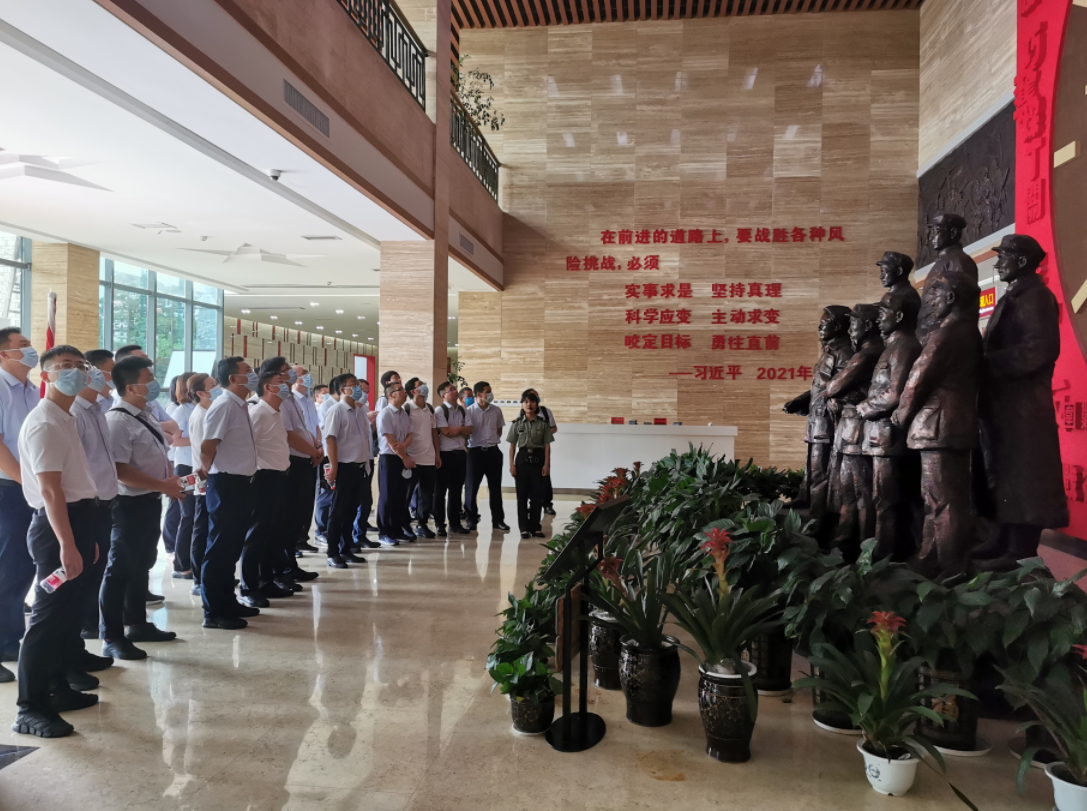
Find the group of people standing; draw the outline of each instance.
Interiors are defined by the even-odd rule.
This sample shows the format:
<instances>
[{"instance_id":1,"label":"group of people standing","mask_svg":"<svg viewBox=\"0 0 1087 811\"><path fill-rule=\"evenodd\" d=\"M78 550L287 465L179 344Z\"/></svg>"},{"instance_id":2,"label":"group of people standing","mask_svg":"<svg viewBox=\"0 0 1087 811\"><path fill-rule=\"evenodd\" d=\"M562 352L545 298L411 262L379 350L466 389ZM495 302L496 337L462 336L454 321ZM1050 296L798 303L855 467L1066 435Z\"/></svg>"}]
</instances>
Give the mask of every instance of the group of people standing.
<instances>
[{"instance_id":1,"label":"group of people standing","mask_svg":"<svg viewBox=\"0 0 1087 811\"><path fill-rule=\"evenodd\" d=\"M417 377L403 384L395 371L381 375L382 395L374 411L368 408L369 383L349 373L317 386L306 368L276 356L254 369L241 356L219 360L214 375L187 372L170 382L170 408L163 410L153 363L138 345L84 352L63 344L39 355L18 328L0 329L0 662L17 662L19 688L16 732L44 737L68 736L74 728L59 714L96 705L97 673L119 659L140 660L148 656L136 643L172 641L177 636L147 620L147 607L164 601L148 589L161 533L177 579L193 580L192 593L201 597L205 629L241 630L273 600L292 596L320 575L297 564L305 551L318 551L309 538L314 519L331 569L367 561L359 554L368 549L475 530L480 518L476 497L484 479L489 487L492 528L506 531L501 493L503 416L486 381L459 391L447 381L438 386L439 406L429 405L429 387ZM557 426L533 389L522 395L522 411L507 433L522 538L542 537L541 512L553 513L549 475L550 447ZM377 528L370 526L375 469L378 476ZM84 639L102 638L102 656L87 650ZM40 365L44 397L28 377ZM35 582L34 598L27 624L23 602ZM0 683L17 677L0 663ZM169 504L163 521L163 495Z\"/></svg>"}]
</instances>

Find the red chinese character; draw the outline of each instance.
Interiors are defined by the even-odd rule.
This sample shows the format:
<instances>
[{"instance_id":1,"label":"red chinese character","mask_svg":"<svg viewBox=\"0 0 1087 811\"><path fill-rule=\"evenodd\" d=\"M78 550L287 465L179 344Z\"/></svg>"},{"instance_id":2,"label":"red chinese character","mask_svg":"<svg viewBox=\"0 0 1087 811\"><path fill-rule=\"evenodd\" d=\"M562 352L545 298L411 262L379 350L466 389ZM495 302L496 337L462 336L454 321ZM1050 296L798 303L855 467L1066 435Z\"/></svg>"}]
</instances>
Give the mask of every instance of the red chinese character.
<instances>
[{"instance_id":1,"label":"red chinese character","mask_svg":"<svg viewBox=\"0 0 1087 811\"><path fill-rule=\"evenodd\" d=\"M773 297L780 298L782 294L782 283L768 283L765 287L764 295L767 297Z\"/></svg>"},{"instance_id":2,"label":"red chinese character","mask_svg":"<svg viewBox=\"0 0 1087 811\"><path fill-rule=\"evenodd\" d=\"M770 229L766 228L757 228L755 232L755 242L761 242L768 243L771 241L770 234Z\"/></svg>"},{"instance_id":3,"label":"red chinese character","mask_svg":"<svg viewBox=\"0 0 1087 811\"><path fill-rule=\"evenodd\" d=\"M742 375L741 367L738 365L729 365L727 373L734 381L738 376Z\"/></svg>"},{"instance_id":4,"label":"red chinese character","mask_svg":"<svg viewBox=\"0 0 1087 811\"><path fill-rule=\"evenodd\" d=\"M1046 191L1045 179L1028 182L1026 191L1027 213L1026 217L1028 224L1036 222L1040 220L1045 216L1046 208L1045 199L1046 201Z\"/></svg>"},{"instance_id":5,"label":"red chinese character","mask_svg":"<svg viewBox=\"0 0 1087 811\"><path fill-rule=\"evenodd\" d=\"M791 238L793 242L803 242L807 233L803 229L798 227L794 227L790 232Z\"/></svg>"},{"instance_id":6,"label":"red chinese character","mask_svg":"<svg viewBox=\"0 0 1087 811\"><path fill-rule=\"evenodd\" d=\"M728 314L726 311L718 310L713 313L712 318L712 324L723 324L728 323Z\"/></svg>"},{"instance_id":7,"label":"red chinese character","mask_svg":"<svg viewBox=\"0 0 1087 811\"><path fill-rule=\"evenodd\" d=\"M647 323L653 324L658 320L659 312L656 308L648 308L643 311L643 317Z\"/></svg>"},{"instance_id":8,"label":"red chinese character","mask_svg":"<svg viewBox=\"0 0 1087 811\"><path fill-rule=\"evenodd\" d=\"M616 232L612 230L605 230L601 232L601 240L602 244L614 244L616 240Z\"/></svg>"},{"instance_id":9,"label":"red chinese character","mask_svg":"<svg viewBox=\"0 0 1087 811\"><path fill-rule=\"evenodd\" d=\"M640 289L640 285L634 284L630 284L626 286L625 298L640 298L641 296Z\"/></svg>"},{"instance_id":10,"label":"red chinese character","mask_svg":"<svg viewBox=\"0 0 1087 811\"><path fill-rule=\"evenodd\" d=\"M758 336L749 336L747 340L747 349L752 350L762 350L761 342L761 338Z\"/></svg>"},{"instance_id":11,"label":"red chinese character","mask_svg":"<svg viewBox=\"0 0 1087 811\"><path fill-rule=\"evenodd\" d=\"M691 344L689 335L679 334L675 336L676 349L686 349L690 348Z\"/></svg>"},{"instance_id":12,"label":"red chinese character","mask_svg":"<svg viewBox=\"0 0 1087 811\"><path fill-rule=\"evenodd\" d=\"M635 244L650 244L650 231L647 229L641 229L635 233Z\"/></svg>"},{"instance_id":13,"label":"red chinese character","mask_svg":"<svg viewBox=\"0 0 1087 811\"><path fill-rule=\"evenodd\" d=\"M797 376L801 378L802 380L806 380L812 377L813 371L812 367L804 366L800 366L802 367L797 367L796 372Z\"/></svg>"},{"instance_id":14,"label":"red chinese character","mask_svg":"<svg viewBox=\"0 0 1087 811\"><path fill-rule=\"evenodd\" d=\"M700 380L706 380L708 372L708 366L695 366L695 379Z\"/></svg>"},{"instance_id":15,"label":"red chinese character","mask_svg":"<svg viewBox=\"0 0 1087 811\"><path fill-rule=\"evenodd\" d=\"M659 269L659 255L649 255L645 257L644 264L644 268L647 270L652 270Z\"/></svg>"},{"instance_id":16,"label":"red chinese character","mask_svg":"<svg viewBox=\"0 0 1087 811\"><path fill-rule=\"evenodd\" d=\"M709 379L714 380L723 380L724 367L720 366L714 366L710 368L710 375Z\"/></svg>"},{"instance_id":17,"label":"red chinese character","mask_svg":"<svg viewBox=\"0 0 1087 811\"><path fill-rule=\"evenodd\" d=\"M675 311L671 309L662 309L659 314L661 324L671 324L675 323Z\"/></svg>"},{"instance_id":18,"label":"red chinese character","mask_svg":"<svg viewBox=\"0 0 1087 811\"><path fill-rule=\"evenodd\" d=\"M628 309L626 312L626 323L641 323L641 311L637 309Z\"/></svg>"},{"instance_id":19,"label":"red chinese character","mask_svg":"<svg viewBox=\"0 0 1087 811\"><path fill-rule=\"evenodd\" d=\"M742 336L728 336L728 346L729 350L744 350L744 341Z\"/></svg>"},{"instance_id":20,"label":"red chinese character","mask_svg":"<svg viewBox=\"0 0 1087 811\"><path fill-rule=\"evenodd\" d=\"M668 232L664 229L657 229L653 231L653 243L656 244L667 243L667 238Z\"/></svg>"},{"instance_id":21,"label":"red chinese character","mask_svg":"<svg viewBox=\"0 0 1087 811\"><path fill-rule=\"evenodd\" d=\"M837 227L831 226L828 241L844 241L843 231L842 227Z\"/></svg>"},{"instance_id":22,"label":"red chinese character","mask_svg":"<svg viewBox=\"0 0 1087 811\"><path fill-rule=\"evenodd\" d=\"M712 283L712 298L728 298L728 285L721 283Z\"/></svg>"},{"instance_id":23,"label":"red chinese character","mask_svg":"<svg viewBox=\"0 0 1087 811\"><path fill-rule=\"evenodd\" d=\"M583 270L587 271L598 270L599 268L599 261L597 257L593 256L586 256L583 261Z\"/></svg>"},{"instance_id":24,"label":"red chinese character","mask_svg":"<svg viewBox=\"0 0 1087 811\"><path fill-rule=\"evenodd\" d=\"M826 235L825 229L819 226L809 228L809 237L811 241L817 241L821 242Z\"/></svg>"},{"instance_id":25,"label":"red chinese character","mask_svg":"<svg viewBox=\"0 0 1087 811\"><path fill-rule=\"evenodd\" d=\"M781 242L781 243L788 242L788 229L782 228L774 228L772 240L776 243Z\"/></svg>"},{"instance_id":26,"label":"red chinese character","mask_svg":"<svg viewBox=\"0 0 1087 811\"><path fill-rule=\"evenodd\" d=\"M658 349L657 341L658 337L657 335L642 335L642 349Z\"/></svg>"},{"instance_id":27,"label":"red chinese character","mask_svg":"<svg viewBox=\"0 0 1087 811\"><path fill-rule=\"evenodd\" d=\"M566 256L566 271L581 271L581 261L579 257L573 256Z\"/></svg>"},{"instance_id":28,"label":"red chinese character","mask_svg":"<svg viewBox=\"0 0 1087 811\"><path fill-rule=\"evenodd\" d=\"M752 242L752 229L748 228L737 228L737 239L738 243L748 243Z\"/></svg>"},{"instance_id":29,"label":"red chinese character","mask_svg":"<svg viewBox=\"0 0 1087 811\"><path fill-rule=\"evenodd\" d=\"M684 229L675 229L670 232L670 241L674 244L685 244L685 233Z\"/></svg>"},{"instance_id":30,"label":"red chinese character","mask_svg":"<svg viewBox=\"0 0 1087 811\"><path fill-rule=\"evenodd\" d=\"M722 232L716 229L712 230L711 238L707 243L714 244L719 244L725 242L719 238L722 234Z\"/></svg>"},{"instance_id":31,"label":"red chinese character","mask_svg":"<svg viewBox=\"0 0 1087 811\"><path fill-rule=\"evenodd\" d=\"M732 283L730 286L730 297L741 298L745 296L745 287L743 283Z\"/></svg>"},{"instance_id":32,"label":"red chinese character","mask_svg":"<svg viewBox=\"0 0 1087 811\"><path fill-rule=\"evenodd\" d=\"M633 232L629 229L623 229L618 232L618 244L632 244Z\"/></svg>"},{"instance_id":33,"label":"red chinese character","mask_svg":"<svg viewBox=\"0 0 1087 811\"><path fill-rule=\"evenodd\" d=\"M687 241L691 244L699 244L703 243L704 232L700 229L689 229L687 233Z\"/></svg>"},{"instance_id":34,"label":"red chinese character","mask_svg":"<svg viewBox=\"0 0 1087 811\"><path fill-rule=\"evenodd\" d=\"M730 317L730 323L745 323L746 319L746 314L744 310L740 309L731 310Z\"/></svg>"},{"instance_id":35,"label":"red chinese character","mask_svg":"<svg viewBox=\"0 0 1087 811\"><path fill-rule=\"evenodd\" d=\"M687 309L680 309L676 311L677 318L678 324L689 324L691 317L691 311Z\"/></svg>"},{"instance_id":36,"label":"red chinese character","mask_svg":"<svg viewBox=\"0 0 1087 811\"><path fill-rule=\"evenodd\" d=\"M768 335L765 339L766 343L764 348L771 351L780 349L779 348L780 337L776 335Z\"/></svg>"},{"instance_id":37,"label":"red chinese character","mask_svg":"<svg viewBox=\"0 0 1087 811\"><path fill-rule=\"evenodd\" d=\"M763 323L763 311L760 309L754 309L748 312L748 322L754 324Z\"/></svg>"},{"instance_id":38,"label":"red chinese character","mask_svg":"<svg viewBox=\"0 0 1087 811\"><path fill-rule=\"evenodd\" d=\"M627 264L627 270L634 271L642 269L642 262L640 257L632 257Z\"/></svg>"},{"instance_id":39,"label":"red chinese character","mask_svg":"<svg viewBox=\"0 0 1087 811\"><path fill-rule=\"evenodd\" d=\"M771 308L764 311L765 318L767 324L778 324L779 322L780 311Z\"/></svg>"},{"instance_id":40,"label":"red chinese character","mask_svg":"<svg viewBox=\"0 0 1087 811\"><path fill-rule=\"evenodd\" d=\"M692 289L690 283L680 283L678 289L678 298L692 298Z\"/></svg>"},{"instance_id":41,"label":"red chinese character","mask_svg":"<svg viewBox=\"0 0 1087 811\"><path fill-rule=\"evenodd\" d=\"M749 283L748 286L748 293L747 293L749 297L763 297L762 287L762 283Z\"/></svg>"},{"instance_id":42,"label":"red chinese character","mask_svg":"<svg viewBox=\"0 0 1087 811\"><path fill-rule=\"evenodd\" d=\"M647 283L642 286L642 290L644 297L649 298L657 297L658 293L658 286L654 283Z\"/></svg>"},{"instance_id":43,"label":"red chinese character","mask_svg":"<svg viewBox=\"0 0 1087 811\"><path fill-rule=\"evenodd\" d=\"M601 258L600 270L617 270L615 257L611 256L605 256Z\"/></svg>"},{"instance_id":44,"label":"red chinese character","mask_svg":"<svg viewBox=\"0 0 1087 811\"><path fill-rule=\"evenodd\" d=\"M661 297L670 298L675 297L675 285L671 283L666 283L661 286Z\"/></svg>"},{"instance_id":45,"label":"red chinese character","mask_svg":"<svg viewBox=\"0 0 1087 811\"><path fill-rule=\"evenodd\" d=\"M661 338L661 349L674 349L674 340L672 334L665 334L660 336Z\"/></svg>"},{"instance_id":46,"label":"red chinese character","mask_svg":"<svg viewBox=\"0 0 1087 811\"><path fill-rule=\"evenodd\" d=\"M724 350L726 347L726 339L724 335L713 335L711 347L712 350Z\"/></svg>"},{"instance_id":47,"label":"red chinese character","mask_svg":"<svg viewBox=\"0 0 1087 811\"><path fill-rule=\"evenodd\" d=\"M635 335L625 335L625 348L640 348L639 343L639 336Z\"/></svg>"}]
</instances>

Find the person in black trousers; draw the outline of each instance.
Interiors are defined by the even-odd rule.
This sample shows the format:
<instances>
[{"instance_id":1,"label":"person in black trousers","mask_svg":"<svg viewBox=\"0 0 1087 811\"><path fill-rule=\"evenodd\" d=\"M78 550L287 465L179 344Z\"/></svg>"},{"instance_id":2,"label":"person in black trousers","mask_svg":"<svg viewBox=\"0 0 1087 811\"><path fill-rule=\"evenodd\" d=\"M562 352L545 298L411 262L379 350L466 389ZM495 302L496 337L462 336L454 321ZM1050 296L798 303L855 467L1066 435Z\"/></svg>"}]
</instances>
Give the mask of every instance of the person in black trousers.
<instances>
[{"instance_id":1,"label":"person in black trousers","mask_svg":"<svg viewBox=\"0 0 1087 811\"><path fill-rule=\"evenodd\" d=\"M550 468L550 448L553 438L549 422L539 414L539 399L533 390L527 390L521 395L522 409L520 415L512 422L506 439L510 444L510 474L515 479L519 528L522 540L532 537L543 538L541 514L547 489L544 483Z\"/></svg>"},{"instance_id":2,"label":"person in black trousers","mask_svg":"<svg viewBox=\"0 0 1087 811\"><path fill-rule=\"evenodd\" d=\"M173 556L173 577L179 579L193 579L191 558L191 541L195 512L195 494L190 491L180 500L171 500L167 509L163 529L164 549ZM188 425L194 406L189 396L187 383L196 373L186 372L171 379L169 395L171 403L166 412L178 424L178 431L171 440L171 452L174 474L180 477L190 475L193 471L192 456Z\"/></svg>"},{"instance_id":3,"label":"person in black trousers","mask_svg":"<svg viewBox=\"0 0 1087 811\"><path fill-rule=\"evenodd\" d=\"M466 440L473 430L467 420L466 410L458 403L458 393L455 386L446 381L439 385L438 393L443 402L435 409L435 423L438 431L442 465L436 470L433 506L437 536L447 537L448 532L465 535L468 530L461 525L462 495L465 480L467 459ZM447 499L448 505L449 527L447 533L446 520Z\"/></svg>"},{"instance_id":4,"label":"person in black trousers","mask_svg":"<svg viewBox=\"0 0 1087 811\"><path fill-rule=\"evenodd\" d=\"M503 456L500 446L505 420L501 410L493 404L494 397L489 382L481 381L474 384L475 400L466 413L472 429L469 439L467 466L465 507L468 518L468 531L474 531L481 518L477 502L479 488L485 478L487 482L493 530L507 531L511 528L505 523L501 489L502 485Z\"/></svg>"},{"instance_id":5,"label":"person in black trousers","mask_svg":"<svg viewBox=\"0 0 1087 811\"><path fill-rule=\"evenodd\" d=\"M369 480L368 473L371 464L370 439L370 427L366 410L360 403L363 393L354 375L345 374L333 379L332 384L340 393L339 402L328 410L325 421L325 442L329 461L325 478L332 490L333 499L328 526L328 566L338 569L347 568L348 562L365 563L365 559L353 554L353 525L362 495L362 489Z\"/></svg>"},{"instance_id":6,"label":"person in black trousers","mask_svg":"<svg viewBox=\"0 0 1087 811\"><path fill-rule=\"evenodd\" d=\"M190 378L187 384L190 400L196 406L189 418L188 432L192 450L193 470L207 470L201 456L201 447L204 436L205 419L213 399L222 395L222 390L213 376L199 373ZM200 578L208 537L208 517L205 488L203 492L196 491L194 495L195 505L190 549L189 553L194 583L191 590L192 595L201 595Z\"/></svg>"},{"instance_id":7,"label":"person in black trousers","mask_svg":"<svg viewBox=\"0 0 1087 811\"><path fill-rule=\"evenodd\" d=\"M544 476L543 495L542 494L543 503L543 514L551 516L555 516L556 512L553 505L553 488L550 472ZM541 401L539 408L540 417L549 423L551 435L554 435L558 430L554 415L547 407L543 406ZM535 388L527 390L535 394L539 399L539 393Z\"/></svg>"},{"instance_id":8,"label":"person in black trousers","mask_svg":"<svg viewBox=\"0 0 1087 811\"><path fill-rule=\"evenodd\" d=\"M407 452L412 442L411 418L402 408L406 401L406 393L402 384L398 381L389 383L385 388L385 397L389 403L378 412L377 423L380 450L379 463L379 494L378 519L379 543L384 546L396 546L401 541L414 541L415 537L406 534L405 529L409 521L407 506L407 491L415 463Z\"/></svg>"}]
</instances>

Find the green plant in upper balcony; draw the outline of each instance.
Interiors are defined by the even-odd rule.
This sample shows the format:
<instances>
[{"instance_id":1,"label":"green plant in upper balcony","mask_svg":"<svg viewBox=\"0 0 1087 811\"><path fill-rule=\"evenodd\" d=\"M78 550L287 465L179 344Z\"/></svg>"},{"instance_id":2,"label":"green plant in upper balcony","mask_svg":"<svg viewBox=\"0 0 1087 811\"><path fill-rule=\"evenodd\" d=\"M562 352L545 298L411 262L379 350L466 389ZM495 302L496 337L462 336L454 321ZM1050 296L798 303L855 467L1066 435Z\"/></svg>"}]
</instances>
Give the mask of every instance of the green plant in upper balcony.
<instances>
[{"instance_id":1,"label":"green plant in upper balcony","mask_svg":"<svg viewBox=\"0 0 1087 811\"><path fill-rule=\"evenodd\" d=\"M466 69L465 65L470 54L461 54L458 59L454 79L457 96L474 124L482 131L488 129L497 133L504 124L505 116L495 108L491 92L494 88L495 83L491 74L475 68Z\"/></svg>"}]
</instances>

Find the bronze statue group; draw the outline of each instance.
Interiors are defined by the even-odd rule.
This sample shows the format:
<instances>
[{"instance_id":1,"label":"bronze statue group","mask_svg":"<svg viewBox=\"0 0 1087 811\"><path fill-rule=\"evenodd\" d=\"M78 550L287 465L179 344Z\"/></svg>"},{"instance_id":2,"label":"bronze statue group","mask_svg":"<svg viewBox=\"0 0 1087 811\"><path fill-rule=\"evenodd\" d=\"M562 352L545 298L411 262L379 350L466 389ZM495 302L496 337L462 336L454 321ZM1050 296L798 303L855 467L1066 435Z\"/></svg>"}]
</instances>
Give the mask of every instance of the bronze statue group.
<instances>
[{"instance_id":1,"label":"bronze statue group","mask_svg":"<svg viewBox=\"0 0 1087 811\"><path fill-rule=\"evenodd\" d=\"M940 577L975 571L1003 571L1036 554L1042 529L1067 526L1068 521L1051 379L1060 348L1058 303L1037 272L1047 254L1031 236L1006 235L997 248L996 272L1007 287L982 335L979 329L978 267L960 244L966 221L956 214L938 213L928 221L928 238L937 255L919 295L908 280L914 262L904 254L888 251L878 263L886 293L878 303L825 307L818 327L823 351L815 367L811 390L785 404L785 412L806 415L807 466L797 506L806 506L821 544L839 548L848 562L857 559L863 539L876 538L875 555L909 562L929 576Z\"/></svg>"}]
</instances>

